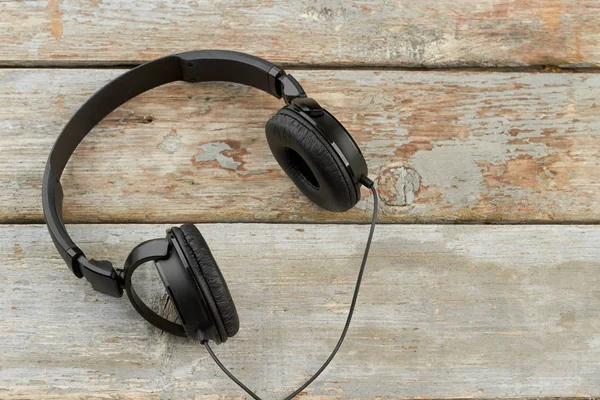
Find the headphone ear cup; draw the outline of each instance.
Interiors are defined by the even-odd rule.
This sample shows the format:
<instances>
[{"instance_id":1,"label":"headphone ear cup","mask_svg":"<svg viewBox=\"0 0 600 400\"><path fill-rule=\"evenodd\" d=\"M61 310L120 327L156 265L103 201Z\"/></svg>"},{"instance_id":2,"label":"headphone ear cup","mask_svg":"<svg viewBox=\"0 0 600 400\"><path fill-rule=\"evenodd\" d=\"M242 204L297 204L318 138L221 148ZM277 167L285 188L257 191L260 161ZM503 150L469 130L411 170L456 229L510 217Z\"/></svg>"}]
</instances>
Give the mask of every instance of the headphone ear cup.
<instances>
[{"instance_id":1,"label":"headphone ear cup","mask_svg":"<svg viewBox=\"0 0 600 400\"><path fill-rule=\"evenodd\" d=\"M346 168L332 146L315 127L300 114L294 111L284 107L277 112L267 123L265 128L268 144L275 158L283 170L301 191L311 200L319 206L330 211L343 212L353 207L359 201L353 181Z\"/></svg>"},{"instance_id":2,"label":"headphone ear cup","mask_svg":"<svg viewBox=\"0 0 600 400\"><path fill-rule=\"evenodd\" d=\"M224 278L205 240L194 224L184 224L179 228L175 227L171 230L182 249L193 273L196 281L211 312L222 342L235 335L239 329L239 319L236 308Z\"/></svg>"}]
</instances>

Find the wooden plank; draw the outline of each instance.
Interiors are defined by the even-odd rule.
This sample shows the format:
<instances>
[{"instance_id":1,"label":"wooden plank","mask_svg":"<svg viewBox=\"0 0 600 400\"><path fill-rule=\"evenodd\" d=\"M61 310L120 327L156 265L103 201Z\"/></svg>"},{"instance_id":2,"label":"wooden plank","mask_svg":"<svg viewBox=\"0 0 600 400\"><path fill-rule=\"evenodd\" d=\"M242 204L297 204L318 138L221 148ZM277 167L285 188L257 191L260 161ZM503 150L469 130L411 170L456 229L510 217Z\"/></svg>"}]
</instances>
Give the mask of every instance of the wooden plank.
<instances>
[{"instance_id":1,"label":"wooden plank","mask_svg":"<svg viewBox=\"0 0 600 400\"><path fill-rule=\"evenodd\" d=\"M338 66L359 65L412 67L557 65L567 67L590 67L600 65L600 0L510 0L481 1L477 0L410 1L386 2L375 0L347 3L337 1L233 0L181 2L135 0L125 3L113 0L87 0L81 1L50 0L46 1L0 1L0 63L17 65L59 63L65 64L82 63L108 64L138 62L185 50L207 48L224 48L248 52L286 64L313 64Z\"/></svg>"},{"instance_id":2,"label":"wooden plank","mask_svg":"<svg viewBox=\"0 0 600 400\"><path fill-rule=\"evenodd\" d=\"M600 395L600 261L600 226L511 226L385 225L378 226L355 318L344 346L332 365L307 392L308 399L369 398L489 398ZM221 372L198 344L163 334L147 325L126 301L97 294L84 281L75 279L55 252L44 226L0 226L0 253L4 261L0 276L0 398L60 397L163 398L212 398L240 398L241 393ZM336 341L344 321L368 229L366 225L254 224L209 224L199 225L226 277L242 321L239 334L217 349L224 362L254 389L267 398L282 398L318 367ZM89 256L108 257L119 265L134 246L144 240L162 236L167 225L75 225L68 228ZM136 284L159 306L163 298L151 266Z\"/></svg>"},{"instance_id":3,"label":"wooden plank","mask_svg":"<svg viewBox=\"0 0 600 400\"><path fill-rule=\"evenodd\" d=\"M344 123L361 147L382 195L383 222L421 222L434 223L454 221L515 222L596 222L600 221L600 74L567 74L359 71L295 71L307 90ZM212 83L199 85L173 84L147 93L112 113L82 144L64 173L65 215L70 222L164 222L172 220L195 222L250 221L367 221L372 199L366 189L358 207L345 214L325 212L305 199L278 166L267 146L263 125L282 103L261 92L237 85ZM42 222L40 185L45 161L58 132L84 100L122 70L10 70L0 70L0 97L6 102L0 108L1 144L0 179L5 190L0 191L0 220L6 222Z\"/></svg>"}]
</instances>

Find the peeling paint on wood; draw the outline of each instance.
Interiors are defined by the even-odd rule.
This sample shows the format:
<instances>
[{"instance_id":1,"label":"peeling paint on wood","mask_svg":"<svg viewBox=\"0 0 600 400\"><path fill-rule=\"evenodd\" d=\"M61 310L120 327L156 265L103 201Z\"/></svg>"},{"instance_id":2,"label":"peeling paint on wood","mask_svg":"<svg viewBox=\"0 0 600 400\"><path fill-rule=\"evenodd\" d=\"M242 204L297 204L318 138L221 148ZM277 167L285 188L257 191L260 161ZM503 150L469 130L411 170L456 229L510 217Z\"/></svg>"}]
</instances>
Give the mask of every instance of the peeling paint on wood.
<instances>
[{"instance_id":1,"label":"peeling paint on wood","mask_svg":"<svg viewBox=\"0 0 600 400\"><path fill-rule=\"evenodd\" d=\"M382 225L377 228L355 317L346 342L330 368L307 390L306 399L324 399L498 398L560 396L586 397L600 394L600 292L600 228L588 226L415 226ZM0 398L60 397L161 398L240 398L242 392L226 378L198 344L160 333L141 319L125 299L115 299L93 292L85 281L75 279L55 251L45 226L0 226L0 256L4 261L0 276ZM226 365L266 398L282 398L318 367L337 339L345 318L368 229L365 225L211 224L199 225L225 275L241 316L240 334L216 349ZM141 241L163 236L168 225L73 225L67 227L89 257L108 258L120 266L130 250ZM142 270L138 288L158 305L164 299L152 268Z\"/></svg>"},{"instance_id":2,"label":"peeling paint on wood","mask_svg":"<svg viewBox=\"0 0 600 400\"><path fill-rule=\"evenodd\" d=\"M571 67L600 66L600 39L597 33L600 22L600 2L596 0L556 0L548 1L526 0L419 0L342 2L335 0L226 0L174 1L136 0L125 2L117 0L100 0L68 1L51 0L46 2L0 1L0 60L5 63L95 62L107 64L148 60L176 52L201 48L225 48L253 53L280 63L299 64L414 66L506 66L551 65Z\"/></svg>"},{"instance_id":3,"label":"peeling paint on wood","mask_svg":"<svg viewBox=\"0 0 600 400\"><path fill-rule=\"evenodd\" d=\"M378 186L379 194L386 205L395 206L407 206L413 204L415 196L419 191L421 184L421 178L417 171L410 167L400 166L398 167L390 167L384 170L379 174L378 181Z\"/></svg>"},{"instance_id":4,"label":"peeling paint on wood","mask_svg":"<svg viewBox=\"0 0 600 400\"><path fill-rule=\"evenodd\" d=\"M383 222L598 222L600 218L600 74L569 74L294 70L294 74L309 92L342 121L362 148L372 175L382 192ZM269 151L264 134L264 123L283 104L263 93L240 85L214 83L193 85L178 83L151 91L119 108L97 127L76 152L63 177L66 220L82 222L241 221L368 221L372 199L366 189L357 208L342 214L324 212L304 198L284 174ZM5 190L0 191L0 221L42 221L40 190L44 162L60 129L83 101L122 70L10 70L0 70L0 96L6 100L0 111L0 146L4 152L0 160L0 180Z\"/></svg>"},{"instance_id":5,"label":"peeling paint on wood","mask_svg":"<svg viewBox=\"0 0 600 400\"><path fill-rule=\"evenodd\" d=\"M63 29L61 18L61 13L59 7L59 0L49 0L48 5L46 9L50 16L50 31L55 39L58 41L62 37Z\"/></svg>"}]
</instances>

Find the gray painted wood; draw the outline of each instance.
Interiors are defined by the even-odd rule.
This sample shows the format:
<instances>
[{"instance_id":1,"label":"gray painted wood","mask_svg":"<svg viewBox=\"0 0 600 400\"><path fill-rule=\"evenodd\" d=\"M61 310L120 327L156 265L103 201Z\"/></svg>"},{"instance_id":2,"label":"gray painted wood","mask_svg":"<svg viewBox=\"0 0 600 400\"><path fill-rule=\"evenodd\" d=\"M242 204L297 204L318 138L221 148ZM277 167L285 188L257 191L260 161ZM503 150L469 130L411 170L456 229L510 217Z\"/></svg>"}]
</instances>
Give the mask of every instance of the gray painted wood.
<instances>
[{"instance_id":1,"label":"gray painted wood","mask_svg":"<svg viewBox=\"0 0 600 400\"><path fill-rule=\"evenodd\" d=\"M438 223L457 221L502 223L543 222L600 222L600 74L573 74L299 70L293 72L307 91L340 119L360 145L382 197L383 222ZM365 210L373 201L366 189L357 207L346 213L328 213L306 200L282 171L268 149L263 125L283 103L263 93L239 85L216 84L176 84L157 89L132 100L108 117L80 146L63 176L65 196L65 219L78 222L166 222L174 220L191 222L366 221ZM10 190L0 190L0 222L42 222L40 181L47 156L62 127L86 98L124 70L4 70L0 70L0 97L6 100L0 111L0 149L0 184Z\"/></svg>"},{"instance_id":2,"label":"gray painted wood","mask_svg":"<svg viewBox=\"0 0 600 400\"><path fill-rule=\"evenodd\" d=\"M223 48L249 52L283 63L339 66L370 65L425 67L454 66L508 66L553 65L572 67L598 66L600 62L600 39L597 32L600 21L600 2L596 0L491 0L437 0L399 1L362 0L356 3L337 0L201 0L192 1L170 0L88 0L4 1L0 3L0 62L19 65L30 64L36 65L86 63L111 64L152 59L175 52L204 48Z\"/></svg>"},{"instance_id":3,"label":"gray painted wood","mask_svg":"<svg viewBox=\"0 0 600 400\"><path fill-rule=\"evenodd\" d=\"M378 225L354 323L341 352L323 376L307 392L305 398L326 399L588 396L600 394L600 228L592 226L415 226ZM229 382L196 343L162 334L145 323L125 300L96 295L84 281L75 279L55 252L44 225L4 225L0 227L0 255L4 261L0 275L0 398L159 398L240 399L242 393ZM343 324L368 229L366 225L211 224L199 225L221 266L241 315L241 333L216 350L226 364L266 398L281 398L315 370L333 346ZM163 235L166 225L75 225L67 227L85 252L95 258L108 257L119 265L136 243ZM156 306L165 301L154 282L141 284Z\"/></svg>"}]
</instances>

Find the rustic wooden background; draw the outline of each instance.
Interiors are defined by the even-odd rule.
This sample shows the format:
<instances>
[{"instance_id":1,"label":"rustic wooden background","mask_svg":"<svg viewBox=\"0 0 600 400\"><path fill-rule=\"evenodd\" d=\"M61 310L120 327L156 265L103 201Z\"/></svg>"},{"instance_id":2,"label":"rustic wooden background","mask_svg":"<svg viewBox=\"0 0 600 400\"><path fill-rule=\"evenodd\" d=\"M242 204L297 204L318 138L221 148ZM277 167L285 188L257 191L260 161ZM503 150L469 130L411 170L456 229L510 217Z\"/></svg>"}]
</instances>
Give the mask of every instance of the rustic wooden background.
<instances>
[{"instance_id":1,"label":"rustic wooden background","mask_svg":"<svg viewBox=\"0 0 600 400\"><path fill-rule=\"evenodd\" d=\"M130 0L0 1L0 255L5 261L0 271L0 398L172 399L242 399L241 391L222 374L198 344L163 334L141 320L126 300L101 296L72 276L55 251L43 223L40 194L42 172L48 152L62 126L86 98L125 69L163 55L192 49L219 48L249 52L283 65L302 82L306 90L343 121L361 146L381 194L381 214L354 322L344 346L329 369L302 396L307 399L568 398L600 395L600 0L419 0L341 2L337 0ZM117 109L85 139L64 173L65 214L70 232L88 255L121 263L136 243L164 235L165 228L185 222L198 222L227 279L241 317L241 333L216 351L238 376L266 398L281 398L313 373L333 347L343 324L366 235L373 202L367 190L355 209L342 215L322 211L305 199L285 176L269 152L264 135L264 123L282 104L255 89L220 83L190 85L177 82L147 93ZM156 307L166 300L149 265L143 290Z\"/></svg>"}]
</instances>

